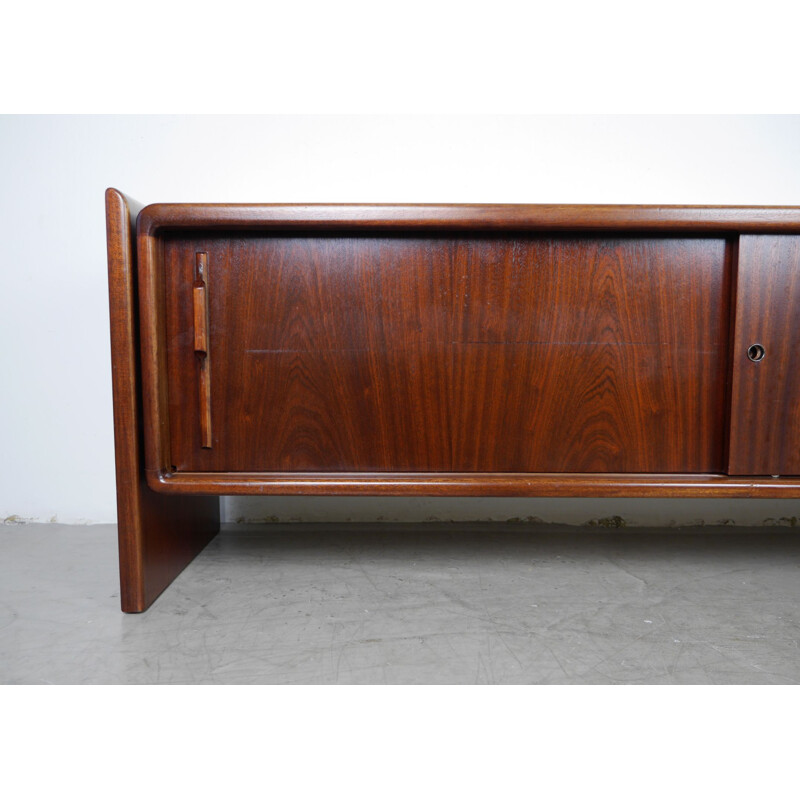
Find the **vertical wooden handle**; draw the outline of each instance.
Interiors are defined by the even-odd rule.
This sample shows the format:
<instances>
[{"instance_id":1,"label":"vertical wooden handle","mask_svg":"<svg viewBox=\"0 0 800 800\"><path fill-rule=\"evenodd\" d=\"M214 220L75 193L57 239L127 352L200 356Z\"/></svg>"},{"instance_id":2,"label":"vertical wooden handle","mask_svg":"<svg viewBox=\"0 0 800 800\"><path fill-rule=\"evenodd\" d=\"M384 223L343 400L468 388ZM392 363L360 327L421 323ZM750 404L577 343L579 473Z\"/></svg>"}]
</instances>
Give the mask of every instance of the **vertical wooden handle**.
<instances>
[{"instance_id":1,"label":"vertical wooden handle","mask_svg":"<svg viewBox=\"0 0 800 800\"><path fill-rule=\"evenodd\" d=\"M208 278L208 253L196 253L195 280L192 293L193 297L194 347L199 363L199 396L201 447L210 449L212 445L211 412L211 392L209 346L209 311L207 282Z\"/></svg>"},{"instance_id":2,"label":"vertical wooden handle","mask_svg":"<svg viewBox=\"0 0 800 800\"><path fill-rule=\"evenodd\" d=\"M207 355L208 351L208 309L206 289L205 285L193 287L193 294L194 341L194 349L196 353Z\"/></svg>"}]
</instances>

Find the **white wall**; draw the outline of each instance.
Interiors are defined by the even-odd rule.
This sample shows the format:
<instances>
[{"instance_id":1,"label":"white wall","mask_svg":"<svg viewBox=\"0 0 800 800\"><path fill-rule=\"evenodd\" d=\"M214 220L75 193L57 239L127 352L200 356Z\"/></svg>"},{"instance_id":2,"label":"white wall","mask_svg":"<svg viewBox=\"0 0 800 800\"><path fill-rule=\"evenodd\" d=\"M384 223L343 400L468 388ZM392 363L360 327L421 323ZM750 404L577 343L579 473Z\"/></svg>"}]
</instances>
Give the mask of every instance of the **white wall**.
<instances>
[{"instance_id":1,"label":"white wall","mask_svg":"<svg viewBox=\"0 0 800 800\"><path fill-rule=\"evenodd\" d=\"M492 202L800 204L800 117L139 117L0 117L0 142L0 517L76 522L115 520L115 506L103 191L113 185L141 201L358 202ZM749 501L651 500L247 498L225 501L228 518L377 519L478 519L538 516L550 521L576 522L617 515L635 524L730 520L742 523L800 516L800 502Z\"/></svg>"}]
</instances>

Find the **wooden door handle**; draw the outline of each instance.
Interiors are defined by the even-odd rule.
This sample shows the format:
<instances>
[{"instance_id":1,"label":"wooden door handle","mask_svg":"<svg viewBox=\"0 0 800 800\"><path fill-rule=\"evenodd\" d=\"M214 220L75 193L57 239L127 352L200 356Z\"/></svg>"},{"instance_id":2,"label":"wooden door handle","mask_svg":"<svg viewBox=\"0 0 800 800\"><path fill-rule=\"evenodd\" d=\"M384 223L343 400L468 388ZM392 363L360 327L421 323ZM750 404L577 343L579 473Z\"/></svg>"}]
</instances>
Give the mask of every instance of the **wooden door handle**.
<instances>
[{"instance_id":1,"label":"wooden door handle","mask_svg":"<svg viewBox=\"0 0 800 800\"><path fill-rule=\"evenodd\" d=\"M199 398L201 447L210 449L212 445L211 412L211 397L209 336L208 268L208 253L196 253L195 280L192 293L193 300L194 350L199 359Z\"/></svg>"},{"instance_id":2,"label":"wooden door handle","mask_svg":"<svg viewBox=\"0 0 800 800\"><path fill-rule=\"evenodd\" d=\"M193 287L193 307L194 329L194 349L196 353L202 354L207 356L208 352L208 308L207 291L205 285L201 285Z\"/></svg>"}]
</instances>

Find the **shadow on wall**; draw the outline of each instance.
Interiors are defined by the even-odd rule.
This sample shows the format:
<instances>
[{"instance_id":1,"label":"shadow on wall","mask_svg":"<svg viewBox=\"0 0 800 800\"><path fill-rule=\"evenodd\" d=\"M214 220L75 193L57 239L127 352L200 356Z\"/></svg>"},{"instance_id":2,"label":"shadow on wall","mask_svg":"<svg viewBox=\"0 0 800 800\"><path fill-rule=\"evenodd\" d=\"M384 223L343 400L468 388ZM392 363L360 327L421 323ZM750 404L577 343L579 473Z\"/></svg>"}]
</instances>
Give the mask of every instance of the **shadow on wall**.
<instances>
[{"instance_id":1,"label":"shadow on wall","mask_svg":"<svg viewBox=\"0 0 800 800\"><path fill-rule=\"evenodd\" d=\"M794 526L800 524L800 500L702 499L536 498L448 498L298 497L223 497L222 502L222 518L224 522L254 523L309 522L471 522L546 523L597 526L615 528L634 526L682 527L703 525Z\"/></svg>"}]
</instances>

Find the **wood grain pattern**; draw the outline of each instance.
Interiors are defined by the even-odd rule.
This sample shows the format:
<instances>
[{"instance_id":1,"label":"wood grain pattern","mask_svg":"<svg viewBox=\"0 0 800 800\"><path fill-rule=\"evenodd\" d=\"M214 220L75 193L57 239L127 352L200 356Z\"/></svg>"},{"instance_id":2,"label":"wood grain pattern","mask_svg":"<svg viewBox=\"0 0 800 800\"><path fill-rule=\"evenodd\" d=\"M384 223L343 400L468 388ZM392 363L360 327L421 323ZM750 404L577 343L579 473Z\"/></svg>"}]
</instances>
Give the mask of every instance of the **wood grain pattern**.
<instances>
[{"instance_id":1,"label":"wood grain pattern","mask_svg":"<svg viewBox=\"0 0 800 800\"><path fill-rule=\"evenodd\" d=\"M289 230L298 228L317 231L378 230L451 230L479 232L494 231L601 231L695 233L793 232L800 233L800 207L773 206L769 207L638 205L542 205L330 204L153 204L145 208L139 218L138 229L140 236L155 237L164 230L198 229L239 230Z\"/></svg>"},{"instance_id":2,"label":"wood grain pattern","mask_svg":"<svg viewBox=\"0 0 800 800\"><path fill-rule=\"evenodd\" d=\"M450 496L565 497L760 498L787 499L800 497L800 479L739 477L716 474L597 474L385 473L177 473L160 475L158 479L162 491L179 494L284 495Z\"/></svg>"},{"instance_id":3,"label":"wood grain pattern","mask_svg":"<svg viewBox=\"0 0 800 800\"><path fill-rule=\"evenodd\" d=\"M219 500L211 497L177 497L155 493L146 484L144 466L144 445L139 357L139 332L136 296L135 220L141 206L114 189L106 191L106 203L114 422L121 599L122 611L137 612L145 610L219 529Z\"/></svg>"},{"instance_id":4,"label":"wood grain pattern","mask_svg":"<svg viewBox=\"0 0 800 800\"><path fill-rule=\"evenodd\" d=\"M152 205L138 213L138 271L133 246L133 208L119 191L108 190L107 205L122 598L123 610L143 610L218 530L218 494L287 495L714 497L798 498L800 489L800 476L800 372L794 353L800 305L800 207L314 205ZM748 361L745 350L756 341L767 349L760 363ZM142 325L137 320L137 276Z\"/></svg>"},{"instance_id":5,"label":"wood grain pattern","mask_svg":"<svg viewBox=\"0 0 800 800\"><path fill-rule=\"evenodd\" d=\"M170 432L170 471L627 472L717 472L723 469L729 278L724 239L542 237L537 236L253 237L164 238L165 304ZM192 350L191 290L196 250L208 252L213 276L209 287L214 429L225 433L210 451L199 447L196 375Z\"/></svg>"},{"instance_id":6,"label":"wood grain pattern","mask_svg":"<svg viewBox=\"0 0 800 800\"><path fill-rule=\"evenodd\" d=\"M800 328L800 236L744 236L740 239L736 296L731 407L729 473L733 474L800 475ZM753 362L747 357L747 349L754 344L763 344L765 355L761 361Z\"/></svg>"},{"instance_id":7,"label":"wood grain pattern","mask_svg":"<svg viewBox=\"0 0 800 800\"><path fill-rule=\"evenodd\" d=\"M195 255L195 278L192 291L193 303L194 350L197 358L199 411L200 437L200 446L204 448L212 448L211 397L211 374L208 291L207 283L208 277L208 253L198 251Z\"/></svg>"},{"instance_id":8,"label":"wood grain pattern","mask_svg":"<svg viewBox=\"0 0 800 800\"><path fill-rule=\"evenodd\" d=\"M195 353L205 356L208 351L208 309L205 285L193 287L193 312L194 334L194 349Z\"/></svg>"}]
</instances>

